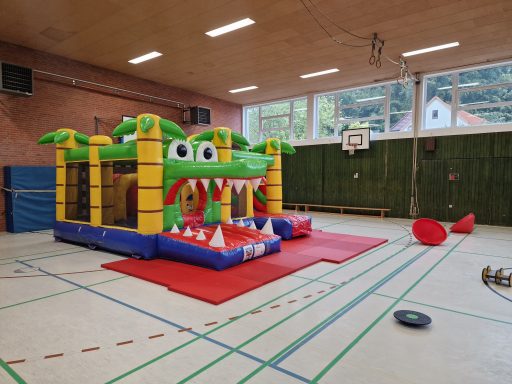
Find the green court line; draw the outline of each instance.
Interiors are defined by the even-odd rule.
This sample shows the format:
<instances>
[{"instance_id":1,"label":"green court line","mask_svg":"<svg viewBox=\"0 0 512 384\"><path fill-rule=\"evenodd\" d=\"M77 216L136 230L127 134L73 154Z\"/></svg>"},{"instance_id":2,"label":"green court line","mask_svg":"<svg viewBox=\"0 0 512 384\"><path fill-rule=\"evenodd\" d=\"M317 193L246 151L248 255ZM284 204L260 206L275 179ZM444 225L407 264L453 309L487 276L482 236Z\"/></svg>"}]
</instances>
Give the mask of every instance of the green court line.
<instances>
[{"instance_id":1,"label":"green court line","mask_svg":"<svg viewBox=\"0 0 512 384\"><path fill-rule=\"evenodd\" d=\"M402 249L382 260L378 263L360 273L343 285L338 286L330 291L326 294L316 299L280 320L237 346L194 372L185 378L179 381L178 384L182 384L192 379L218 363L237 351L251 343L255 340L266 334L277 327L316 303L323 300L338 291L342 288L376 268L405 250L407 248L402 248ZM336 312L330 315L324 320L318 324L300 338L263 364L249 375L242 379L239 383L244 382L262 369L269 365L291 346L298 342L328 321L340 311L351 305L363 295L369 292L375 285L369 288ZM389 277L404 265L410 261L408 260L403 264L378 282L377 284ZM422 253L426 253L432 247L430 247L422 251Z\"/></svg>"},{"instance_id":2,"label":"green court line","mask_svg":"<svg viewBox=\"0 0 512 384\"><path fill-rule=\"evenodd\" d=\"M30 259L24 259L19 261L29 261L45 259L59 256L75 254L75 253L79 253L83 252L90 251L89 249L79 249L72 252L65 253L54 255L44 256L36 258ZM0 266L4 265L17 264L17 260L14 261L5 263L1 263Z\"/></svg>"},{"instance_id":3,"label":"green court line","mask_svg":"<svg viewBox=\"0 0 512 384\"><path fill-rule=\"evenodd\" d=\"M7 364L1 359L0 360L0 367L4 369L14 381L15 381L19 384L27 384L25 380L24 380Z\"/></svg>"},{"instance_id":4,"label":"green court line","mask_svg":"<svg viewBox=\"0 0 512 384\"><path fill-rule=\"evenodd\" d=\"M326 225L319 227L313 229L315 230L319 230L332 226L344 223L345 222L339 222L335 223L327 224Z\"/></svg>"},{"instance_id":5,"label":"green court line","mask_svg":"<svg viewBox=\"0 0 512 384\"><path fill-rule=\"evenodd\" d=\"M42 252L37 252L32 254L17 256L10 257L4 258L0 258L0 261L12 259L15 259L24 257L28 257L36 255L48 253L57 252L74 249L79 249L82 247L75 246L77 247L72 247L61 249L54 250Z\"/></svg>"},{"instance_id":6,"label":"green court line","mask_svg":"<svg viewBox=\"0 0 512 384\"><path fill-rule=\"evenodd\" d=\"M512 259L512 257L502 256L487 254L478 253L474 252L458 251L454 251L457 253L461 253L477 255L484 256L494 257L508 259Z\"/></svg>"},{"instance_id":7,"label":"green court line","mask_svg":"<svg viewBox=\"0 0 512 384\"><path fill-rule=\"evenodd\" d=\"M444 307L437 306L420 302L409 300L403 299L402 301L427 307L441 310L468 316L501 323L509 325L512 325L512 322L491 318L462 311L460 311ZM397 299L399 298L387 295L374 292L373 295L375 295L392 299Z\"/></svg>"},{"instance_id":8,"label":"green court line","mask_svg":"<svg viewBox=\"0 0 512 384\"><path fill-rule=\"evenodd\" d=\"M369 226L354 224L351 223L350 225L356 227L370 228L375 229L388 230L392 230L396 231L399 230L403 232L405 231L409 232L406 229L402 228L387 228L381 227ZM343 224L342 222L341 224Z\"/></svg>"},{"instance_id":9,"label":"green court line","mask_svg":"<svg viewBox=\"0 0 512 384\"><path fill-rule=\"evenodd\" d=\"M256 310L260 309L306 286L346 267L356 262L364 259L374 253L383 249L408 236L410 234L407 234L382 246L374 249L363 255L353 259L353 260L343 264L339 267L331 271L329 271L321 275L315 280L308 281L304 284L299 286L273 298L262 304L245 312L234 319L221 324L207 332L188 341L172 349L167 351L160 355L110 380L105 384L110 384L118 381L152 364L184 348L200 339L213 333L236 321L237 321L249 315ZM403 247L400 252L406 249L408 247Z\"/></svg>"},{"instance_id":10,"label":"green court line","mask_svg":"<svg viewBox=\"0 0 512 384\"><path fill-rule=\"evenodd\" d=\"M512 239L507 239L495 238L491 238L487 237L479 236L472 235L471 238L478 238L490 240L496 240L503 241L512 242Z\"/></svg>"},{"instance_id":11,"label":"green court line","mask_svg":"<svg viewBox=\"0 0 512 384\"><path fill-rule=\"evenodd\" d=\"M328 373L343 357L365 337L393 308L408 294L433 270L443 261L448 257L461 242L465 240L468 235L465 235L463 239L462 239L456 244L440 259L435 263L407 289L383 312L344 349L315 376L311 381L311 383L316 383Z\"/></svg>"},{"instance_id":12,"label":"green court line","mask_svg":"<svg viewBox=\"0 0 512 384\"><path fill-rule=\"evenodd\" d=\"M67 293L83 289L84 288L75 288L68 290L59 292L45 296L25 301L9 305L2 307L0 307L0 310L9 308L29 303L49 298L53 297ZM122 279L129 277L130 276L120 276L122 277L115 278L85 286L83 287L90 287L110 282Z\"/></svg>"},{"instance_id":13,"label":"green court line","mask_svg":"<svg viewBox=\"0 0 512 384\"><path fill-rule=\"evenodd\" d=\"M310 278L297 275L291 274L293 275L288 275L290 276L300 278L305 280L314 281L316 282L325 284L333 286L336 285L340 285L337 283L332 283L319 280L317 280Z\"/></svg>"},{"instance_id":14,"label":"green court line","mask_svg":"<svg viewBox=\"0 0 512 384\"><path fill-rule=\"evenodd\" d=\"M358 304L355 304L360 300L366 296L377 287L393 278L414 262L430 251L433 247L428 247L417 254L413 258L409 259L384 277L378 281L344 305L336 310L323 320L314 326L301 336L289 344L239 381L238 384L245 383L271 364L284 355L298 344L315 332L323 327L335 318L346 309Z\"/></svg>"}]
</instances>

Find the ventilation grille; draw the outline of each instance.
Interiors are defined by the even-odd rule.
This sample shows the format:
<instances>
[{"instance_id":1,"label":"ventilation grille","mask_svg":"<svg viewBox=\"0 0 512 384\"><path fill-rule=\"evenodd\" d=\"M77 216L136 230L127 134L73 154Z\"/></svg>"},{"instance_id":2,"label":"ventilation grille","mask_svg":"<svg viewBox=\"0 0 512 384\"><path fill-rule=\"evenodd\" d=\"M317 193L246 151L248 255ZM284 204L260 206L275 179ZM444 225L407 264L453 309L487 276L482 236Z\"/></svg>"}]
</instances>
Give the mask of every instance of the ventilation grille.
<instances>
[{"instance_id":1,"label":"ventilation grille","mask_svg":"<svg viewBox=\"0 0 512 384\"><path fill-rule=\"evenodd\" d=\"M208 108L196 106L191 108L190 111L191 124L196 125L210 125L211 123L211 110Z\"/></svg>"},{"instance_id":2,"label":"ventilation grille","mask_svg":"<svg viewBox=\"0 0 512 384\"><path fill-rule=\"evenodd\" d=\"M29 96L33 94L33 78L32 69L2 62L0 69L0 91L4 91Z\"/></svg>"}]
</instances>

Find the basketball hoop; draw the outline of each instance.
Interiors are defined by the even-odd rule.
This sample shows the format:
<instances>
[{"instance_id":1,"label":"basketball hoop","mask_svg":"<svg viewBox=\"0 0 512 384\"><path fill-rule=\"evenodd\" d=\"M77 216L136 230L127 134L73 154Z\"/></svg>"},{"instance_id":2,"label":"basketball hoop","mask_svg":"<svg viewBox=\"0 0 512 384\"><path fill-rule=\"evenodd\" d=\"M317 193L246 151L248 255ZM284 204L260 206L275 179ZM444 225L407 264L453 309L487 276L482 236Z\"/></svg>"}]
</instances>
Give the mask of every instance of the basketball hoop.
<instances>
[{"instance_id":1,"label":"basketball hoop","mask_svg":"<svg viewBox=\"0 0 512 384\"><path fill-rule=\"evenodd\" d=\"M358 147L359 145L356 143L348 143L349 149L349 154L350 156L354 155L355 151Z\"/></svg>"}]
</instances>

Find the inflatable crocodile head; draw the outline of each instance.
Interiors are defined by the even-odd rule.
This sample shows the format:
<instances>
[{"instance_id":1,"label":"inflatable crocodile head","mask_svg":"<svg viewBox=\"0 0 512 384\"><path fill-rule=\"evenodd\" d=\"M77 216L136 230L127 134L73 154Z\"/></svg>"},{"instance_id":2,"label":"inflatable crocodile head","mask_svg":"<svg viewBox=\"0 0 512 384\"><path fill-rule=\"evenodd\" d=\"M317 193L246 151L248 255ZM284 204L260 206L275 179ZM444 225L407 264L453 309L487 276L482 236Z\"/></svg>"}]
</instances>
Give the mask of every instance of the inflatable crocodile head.
<instances>
[{"instance_id":1,"label":"inflatable crocodile head","mask_svg":"<svg viewBox=\"0 0 512 384\"><path fill-rule=\"evenodd\" d=\"M152 151L161 151L163 197L163 230L171 229L175 224L179 227L194 226L221 221L222 194L231 194L231 189L237 194L243 194L243 200L252 199L252 188L257 189L262 177L264 177L268 166L274 163L273 157L263 154L247 152L247 148L249 144L243 136L223 126L188 138L180 127L171 121L159 118L153 115L146 115L123 123L117 127L113 134L115 136L137 133L137 140L124 145L129 146L137 145L137 155L139 164L141 164L141 156L146 157L140 143L152 143ZM193 210L190 205L184 204L189 209L183 210L182 200L194 200ZM161 127L161 132L155 132L154 138L142 137ZM155 143L152 139L162 141L161 150ZM233 142L241 150L232 150ZM152 162L160 162L153 153ZM190 194L194 194L195 198L190 199Z\"/></svg>"}]
</instances>

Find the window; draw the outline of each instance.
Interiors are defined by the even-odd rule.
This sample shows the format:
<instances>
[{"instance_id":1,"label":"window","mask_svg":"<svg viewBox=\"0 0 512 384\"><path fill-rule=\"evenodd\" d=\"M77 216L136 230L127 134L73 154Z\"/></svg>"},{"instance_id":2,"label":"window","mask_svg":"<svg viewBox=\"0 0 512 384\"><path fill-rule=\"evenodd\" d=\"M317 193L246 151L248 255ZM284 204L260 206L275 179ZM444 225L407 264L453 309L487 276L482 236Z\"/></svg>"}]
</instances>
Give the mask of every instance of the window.
<instances>
[{"instance_id":1,"label":"window","mask_svg":"<svg viewBox=\"0 0 512 384\"><path fill-rule=\"evenodd\" d=\"M432 111L432 119L438 119L438 114L439 116L438 112L440 112L436 109L435 109L433 110Z\"/></svg>"},{"instance_id":2,"label":"window","mask_svg":"<svg viewBox=\"0 0 512 384\"><path fill-rule=\"evenodd\" d=\"M413 87L412 83L405 87L396 83L389 83L383 85L359 88L316 96L315 102L317 114L315 137L320 138L324 137L339 136L343 130L355 128L369 127L373 133L408 131L412 130L412 111Z\"/></svg>"},{"instance_id":3,"label":"window","mask_svg":"<svg viewBox=\"0 0 512 384\"><path fill-rule=\"evenodd\" d=\"M302 140L306 138L307 115L307 98L302 98L266 104L244 107L244 131L246 135L251 143L256 143L270 137L276 137L285 140Z\"/></svg>"},{"instance_id":4,"label":"window","mask_svg":"<svg viewBox=\"0 0 512 384\"><path fill-rule=\"evenodd\" d=\"M459 71L448 74L429 76L425 78L424 103L424 114L423 129L480 126L512 123L512 64L502 64L484 68L465 71ZM434 116L436 109L438 113Z\"/></svg>"}]
</instances>

